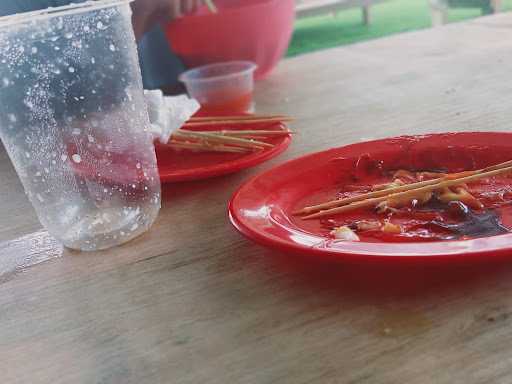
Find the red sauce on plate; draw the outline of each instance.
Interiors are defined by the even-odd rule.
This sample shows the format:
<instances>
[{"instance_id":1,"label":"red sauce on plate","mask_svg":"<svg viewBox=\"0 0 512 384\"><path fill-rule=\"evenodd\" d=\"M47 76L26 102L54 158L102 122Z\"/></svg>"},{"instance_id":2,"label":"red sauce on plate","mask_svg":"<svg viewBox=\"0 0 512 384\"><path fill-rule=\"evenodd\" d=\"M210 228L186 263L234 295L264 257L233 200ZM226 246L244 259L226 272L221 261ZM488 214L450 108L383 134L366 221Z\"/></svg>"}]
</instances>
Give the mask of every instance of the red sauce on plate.
<instances>
[{"instance_id":1,"label":"red sauce on plate","mask_svg":"<svg viewBox=\"0 0 512 384\"><path fill-rule=\"evenodd\" d=\"M421 206L405 206L386 213L379 212L374 208L364 208L336 215L330 218L315 220L317 225L297 217L295 221L303 228L315 228L327 237L332 237L329 232L338 227L347 226L355 231L362 242L420 242L427 241L460 240L498 235L510 232L512 225L512 175L501 175L490 178L479 180L468 185L468 191L484 205L483 209L472 209L460 202L441 203L434 197L427 203ZM346 168L346 164L340 167L343 181L335 193L320 193L303 206L312 205L329 200L346 198L370 192L375 185L389 183L394 180L393 175L397 169L388 169L384 160L375 159L366 153L352 161L352 167ZM454 172L438 167L434 169L406 169L414 174L419 171L433 173L425 179L437 177L434 172ZM393 233L382 231L380 227L387 221L400 227L401 233ZM362 223L378 226L378 227L361 230L358 226ZM458 167L456 171L475 169L471 163L466 166ZM407 175L400 178L408 183L421 181L417 179L406 180Z\"/></svg>"}]
</instances>

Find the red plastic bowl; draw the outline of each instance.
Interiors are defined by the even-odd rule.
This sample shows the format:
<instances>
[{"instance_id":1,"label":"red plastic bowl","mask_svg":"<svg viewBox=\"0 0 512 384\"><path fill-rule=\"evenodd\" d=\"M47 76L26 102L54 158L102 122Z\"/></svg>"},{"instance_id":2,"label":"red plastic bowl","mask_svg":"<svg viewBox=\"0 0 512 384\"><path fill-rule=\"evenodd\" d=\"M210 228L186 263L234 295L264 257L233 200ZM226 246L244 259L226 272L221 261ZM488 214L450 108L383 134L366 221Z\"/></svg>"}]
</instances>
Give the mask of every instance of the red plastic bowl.
<instances>
[{"instance_id":1,"label":"red plastic bowl","mask_svg":"<svg viewBox=\"0 0 512 384\"><path fill-rule=\"evenodd\" d=\"M214 0L220 12L216 14L211 13L204 7L199 10L197 14L184 17L168 24L166 29L167 35L173 50L184 62L187 67L195 67L216 62L239 60L246 60L255 62L258 66L255 78L261 78L268 74L277 64L286 52L293 30L295 0Z\"/></svg>"}]
</instances>

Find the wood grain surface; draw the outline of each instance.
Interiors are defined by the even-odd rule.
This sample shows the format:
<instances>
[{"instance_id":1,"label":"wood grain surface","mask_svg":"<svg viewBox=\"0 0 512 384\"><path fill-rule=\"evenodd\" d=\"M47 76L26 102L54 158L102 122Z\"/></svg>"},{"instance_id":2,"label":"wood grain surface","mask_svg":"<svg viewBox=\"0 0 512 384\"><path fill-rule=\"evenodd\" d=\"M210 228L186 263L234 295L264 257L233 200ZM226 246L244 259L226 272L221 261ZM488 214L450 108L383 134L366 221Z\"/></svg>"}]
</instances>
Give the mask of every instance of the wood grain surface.
<instances>
[{"instance_id":1,"label":"wood grain surface","mask_svg":"<svg viewBox=\"0 0 512 384\"><path fill-rule=\"evenodd\" d=\"M236 188L251 176L278 163L310 152L367 139L403 134L469 130L509 130L512 119L512 15L504 14L287 59L268 79L257 84L257 111L289 114L298 118L293 127L298 133L288 153L257 168L218 179L164 186L163 210L152 231L127 245L99 253L78 253L65 250L42 229L3 150L0 160L0 383L67 383L123 384L168 383L186 384L271 383L444 383L512 383L512 260L435 265L343 264L283 254L250 243L229 226L225 205Z\"/></svg>"}]
</instances>

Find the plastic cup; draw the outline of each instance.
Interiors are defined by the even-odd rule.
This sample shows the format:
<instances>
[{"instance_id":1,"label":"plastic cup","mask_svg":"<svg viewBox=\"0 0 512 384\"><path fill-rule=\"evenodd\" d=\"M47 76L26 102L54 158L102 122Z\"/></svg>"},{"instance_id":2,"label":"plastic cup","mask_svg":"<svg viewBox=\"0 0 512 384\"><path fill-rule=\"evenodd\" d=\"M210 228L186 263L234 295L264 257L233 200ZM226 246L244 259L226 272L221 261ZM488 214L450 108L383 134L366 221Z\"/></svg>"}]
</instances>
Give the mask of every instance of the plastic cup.
<instances>
[{"instance_id":1,"label":"plastic cup","mask_svg":"<svg viewBox=\"0 0 512 384\"><path fill-rule=\"evenodd\" d=\"M215 115L220 115L250 112L253 108L254 73L257 67L255 63L247 61L232 61L212 64L192 69L181 74L179 79L185 84L188 94L199 102L201 106L200 114Z\"/></svg>"},{"instance_id":2,"label":"plastic cup","mask_svg":"<svg viewBox=\"0 0 512 384\"><path fill-rule=\"evenodd\" d=\"M130 0L106 0L83 3L0 18L0 136L40 221L50 233L68 247L80 250L95 250L108 248L125 242L145 232L156 218L160 208L160 184L152 135L149 131L150 124L144 98L135 40L131 22Z\"/></svg>"}]
</instances>

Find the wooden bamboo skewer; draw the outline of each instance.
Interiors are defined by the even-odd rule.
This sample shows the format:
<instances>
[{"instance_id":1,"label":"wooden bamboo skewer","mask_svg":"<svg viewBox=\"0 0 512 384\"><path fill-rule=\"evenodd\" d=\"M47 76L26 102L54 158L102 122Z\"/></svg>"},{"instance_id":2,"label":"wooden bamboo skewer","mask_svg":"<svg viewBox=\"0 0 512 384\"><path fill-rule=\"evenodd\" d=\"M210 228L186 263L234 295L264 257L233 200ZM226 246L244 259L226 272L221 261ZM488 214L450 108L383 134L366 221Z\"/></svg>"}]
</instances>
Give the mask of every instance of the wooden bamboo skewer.
<instances>
[{"instance_id":1,"label":"wooden bamboo skewer","mask_svg":"<svg viewBox=\"0 0 512 384\"><path fill-rule=\"evenodd\" d=\"M294 212L294 215L299 215L308 214L328 209L342 206L359 201L389 195L393 193L403 192L414 189L436 184L444 179L457 177L480 173L502 168L509 166L512 166L512 160L478 170L462 172L462 173L449 174L442 177L425 181L408 184L392 188L375 191L343 199L339 199L312 206L308 206L298 211Z\"/></svg>"},{"instance_id":2,"label":"wooden bamboo skewer","mask_svg":"<svg viewBox=\"0 0 512 384\"><path fill-rule=\"evenodd\" d=\"M261 119L243 120L223 120L201 121L189 121L184 124L185 127L194 127L208 125L239 125L261 123L280 123L292 121L288 119L284 120L281 118L259 118Z\"/></svg>"},{"instance_id":3,"label":"wooden bamboo skewer","mask_svg":"<svg viewBox=\"0 0 512 384\"><path fill-rule=\"evenodd\" d=\"M434 179L437 183L430 184L400 192L395 192L399 187L387 190L387 195L373 198L367 198L363 200L354 202L334 208L320 211L316 213L303 217L303 219L314 219L329 216L375 205L390 198L400 198L410 195L414 196L420 193L424 193L433 191L437 189L445 188L466 183L480 179L512 171L512 166L506 166L502 168L498 168L504 164L511 165L512 161L503 163L477 171L469 171L470 175L462 177L454 178L445 177L440 179ZM462 173L467 175L467 172ZM434 181L429 179L429 182ZM486 169L492 169L489 171ZM416 185L421 183L415 183Z\"/></svg>"},{"instance_id":4,"label":"wooden bamboo skewer","mask_svg":"<svg viewBox=\"0 0 512 384\"><path fill-rule=\"evenodd\" d=\"M218 136L236 137L245 138L243 139L251 140L262 141L269 138L270 137L262 136L244 135L243 136L231 135L220 135Z\"/></svg>"},{"instance_id":5,"label":"wooden bamboo skewer","mask_svg":"<svg viewBox=\"0 0 512 384\"><path fill-rule=\"evenodd\" d=\"M251 152L249 149L222 145L210 145L203 143L196 143L186 142L173 141L169 142L169 146L180 149L187 149L204 151L215 152L243 153Z\"/></svg>"},{"instance_id":6,"label":"wooden bamboo skewer","mask_svg":"<svg viewBox=\"0 0 512 384\"><path fill-rule=\"evenodd\" d=\"M289 121L294 120L290 116L284 115L236 115L232 116L218 116L196 117L192 117L188 120L191 122L200 122L223 121L241 121L262 120L268 120L272 121L276 120L283 121Z\"/></svg>"},{"instance_id":7,"label":"wooden bamboo skewer","mask_svg":"<svg viewBox=\"0 0 512 384\"><path fill-rule=\"evenodd\" d=\"M205 137L204 133L208 134L210 132L194 132L195 134L190 135L189 132L181 132L173 134L170 144L178 145L176 144L185 144L189 145L191 149L203 149L206 151L211 151L213 145L219 153L221 149L225 149L225 152L242 152L244 153L264 149L259 143L263 143L258 140L263 140L268 137L245 136L241 139L244 144L240 145L240 141L233 142L230 136L215 135L214 139L209 136ZM264 143L266 145L274 147L272 144Z\"/></svg>"},{"instance_id":8,"label":"wooden bamboo skewer","mask_svg":"<svg viewBox=\"0 0 512 384\"><path fill-rule=\"evenodd\" d=\"M216 151L220 151L224 149L228 152L234 152L233 148L246 152L256 150L261 150L267 148L273 148L274 145L263 141L269 138L290 135L291 133L283 122L290 121L291 117L280 115L272 115L268 116L264 115L253 115L251 116L228 116L206 117L193 117L186 123L184 127L175 132L172 137L174 147L177 147L211 151L214 146ZM224 129L216 131L206 131L183 129L183 128L190 127L206 125L220 125L243 124L256 123L254 122L279 123L281 129L267 130L250 129L248 130L234 130Z\"/></svg>"},{"instance_id":9,"label":"wooden bamboo skewer","mask_svg":"<svg viewBox=\"0 0 512 384\"><path fill-rule=\"evenodd\" d=\"M295 134L295 132L282 129L284 130L239 130L241 131L233 130L211 131L197 131L200 132L204 132L221 135L228 136L239 136L244 137L257 135L261 137L266 137L273 136L271 137L285 136Z\"/></svg>"},{"instance_id":10,"label":"wooden bamboo skewer","mask_svg":"<svg viewBox=\"0 0 512 384\"><path fill-rule=\"evenodd\" d=\"M494 165L495 166L490 166L483 169L482 168L482 172L495 170L498 169L510 166L512 166L512 160L511 160L509 161L508 161Z\"/></svg>"},{"instance_id":11,"label":"wooden bamboo skewer","mask_svg":"<svg viewBox=\"0 0 512 384\"><path fill-rule=\"evenodd\" d=\"M212 134L216 135L220 137L231 137L240 138L244 139L249 140L263 141L267 139L284 137L289 135L289 133L285 132L273 134L266 134L264 133L260 134L256 132L252 134L247 132L241 134L231 133L221 133L218 131L195 131L193 132L201 133Z\"/></svg>"},{"instance_id":12,"label":"wooden bamboo skewer","mask_svg":"<svg viewBox=\"0 0 512 384\"><path fill-rule=\"evenodd\" d=\"M214 13L218 13L218 9L214 3L213 0L204 0L205 5L206 5L210 12Z\"/></svg>"},{"instance_id":13,"label":"wooden bamboo skewer","mask_svg":"<svg viewBox=\"0 0 512 384\"><path fill-rule=\"evenodd\" d=\"M401 186L393 188L375 191L355 196L348 198L335 200L312 206L305 207L298 211L294 212L294 215L300 215L323 211L337 207L345 206L357 202L389 195L392 193L396 193L403 192L439 183L442 179L440 178L430 180Z\"/></svg>"},{"instance_id":14,"label":"wooden bamboo skewer","mask_svg":"<svg viewBox=\"0 0 512 384\"><path fill-rule=\"evenodd\" d=\"M240 138L224 136L221 136L209 133L183 130L178 130L172 135L176 138L185 138L190 137L204 140L221 144L230 144L245 148L258 149L271 148L275 147L271 144L267 143L261 141L251 140Z\"/></svg>"},{"instance_id":15,"label":"wooden bamboo skewer","mask_svg":"<svg viewBox=\"0 0 512 384\"><path fill-rule=\"evenodd\" d=\"M275 145L261 141L243 138L227 136L219 135L206 131L200 131L179 130L180 134L184 134L186 136L194 137L200 139L208 141L217 142L223 144L228 144L237 145L241 146L245 148L262 149L262 147L272 148Z\"/></svg>"}]
</instances>

